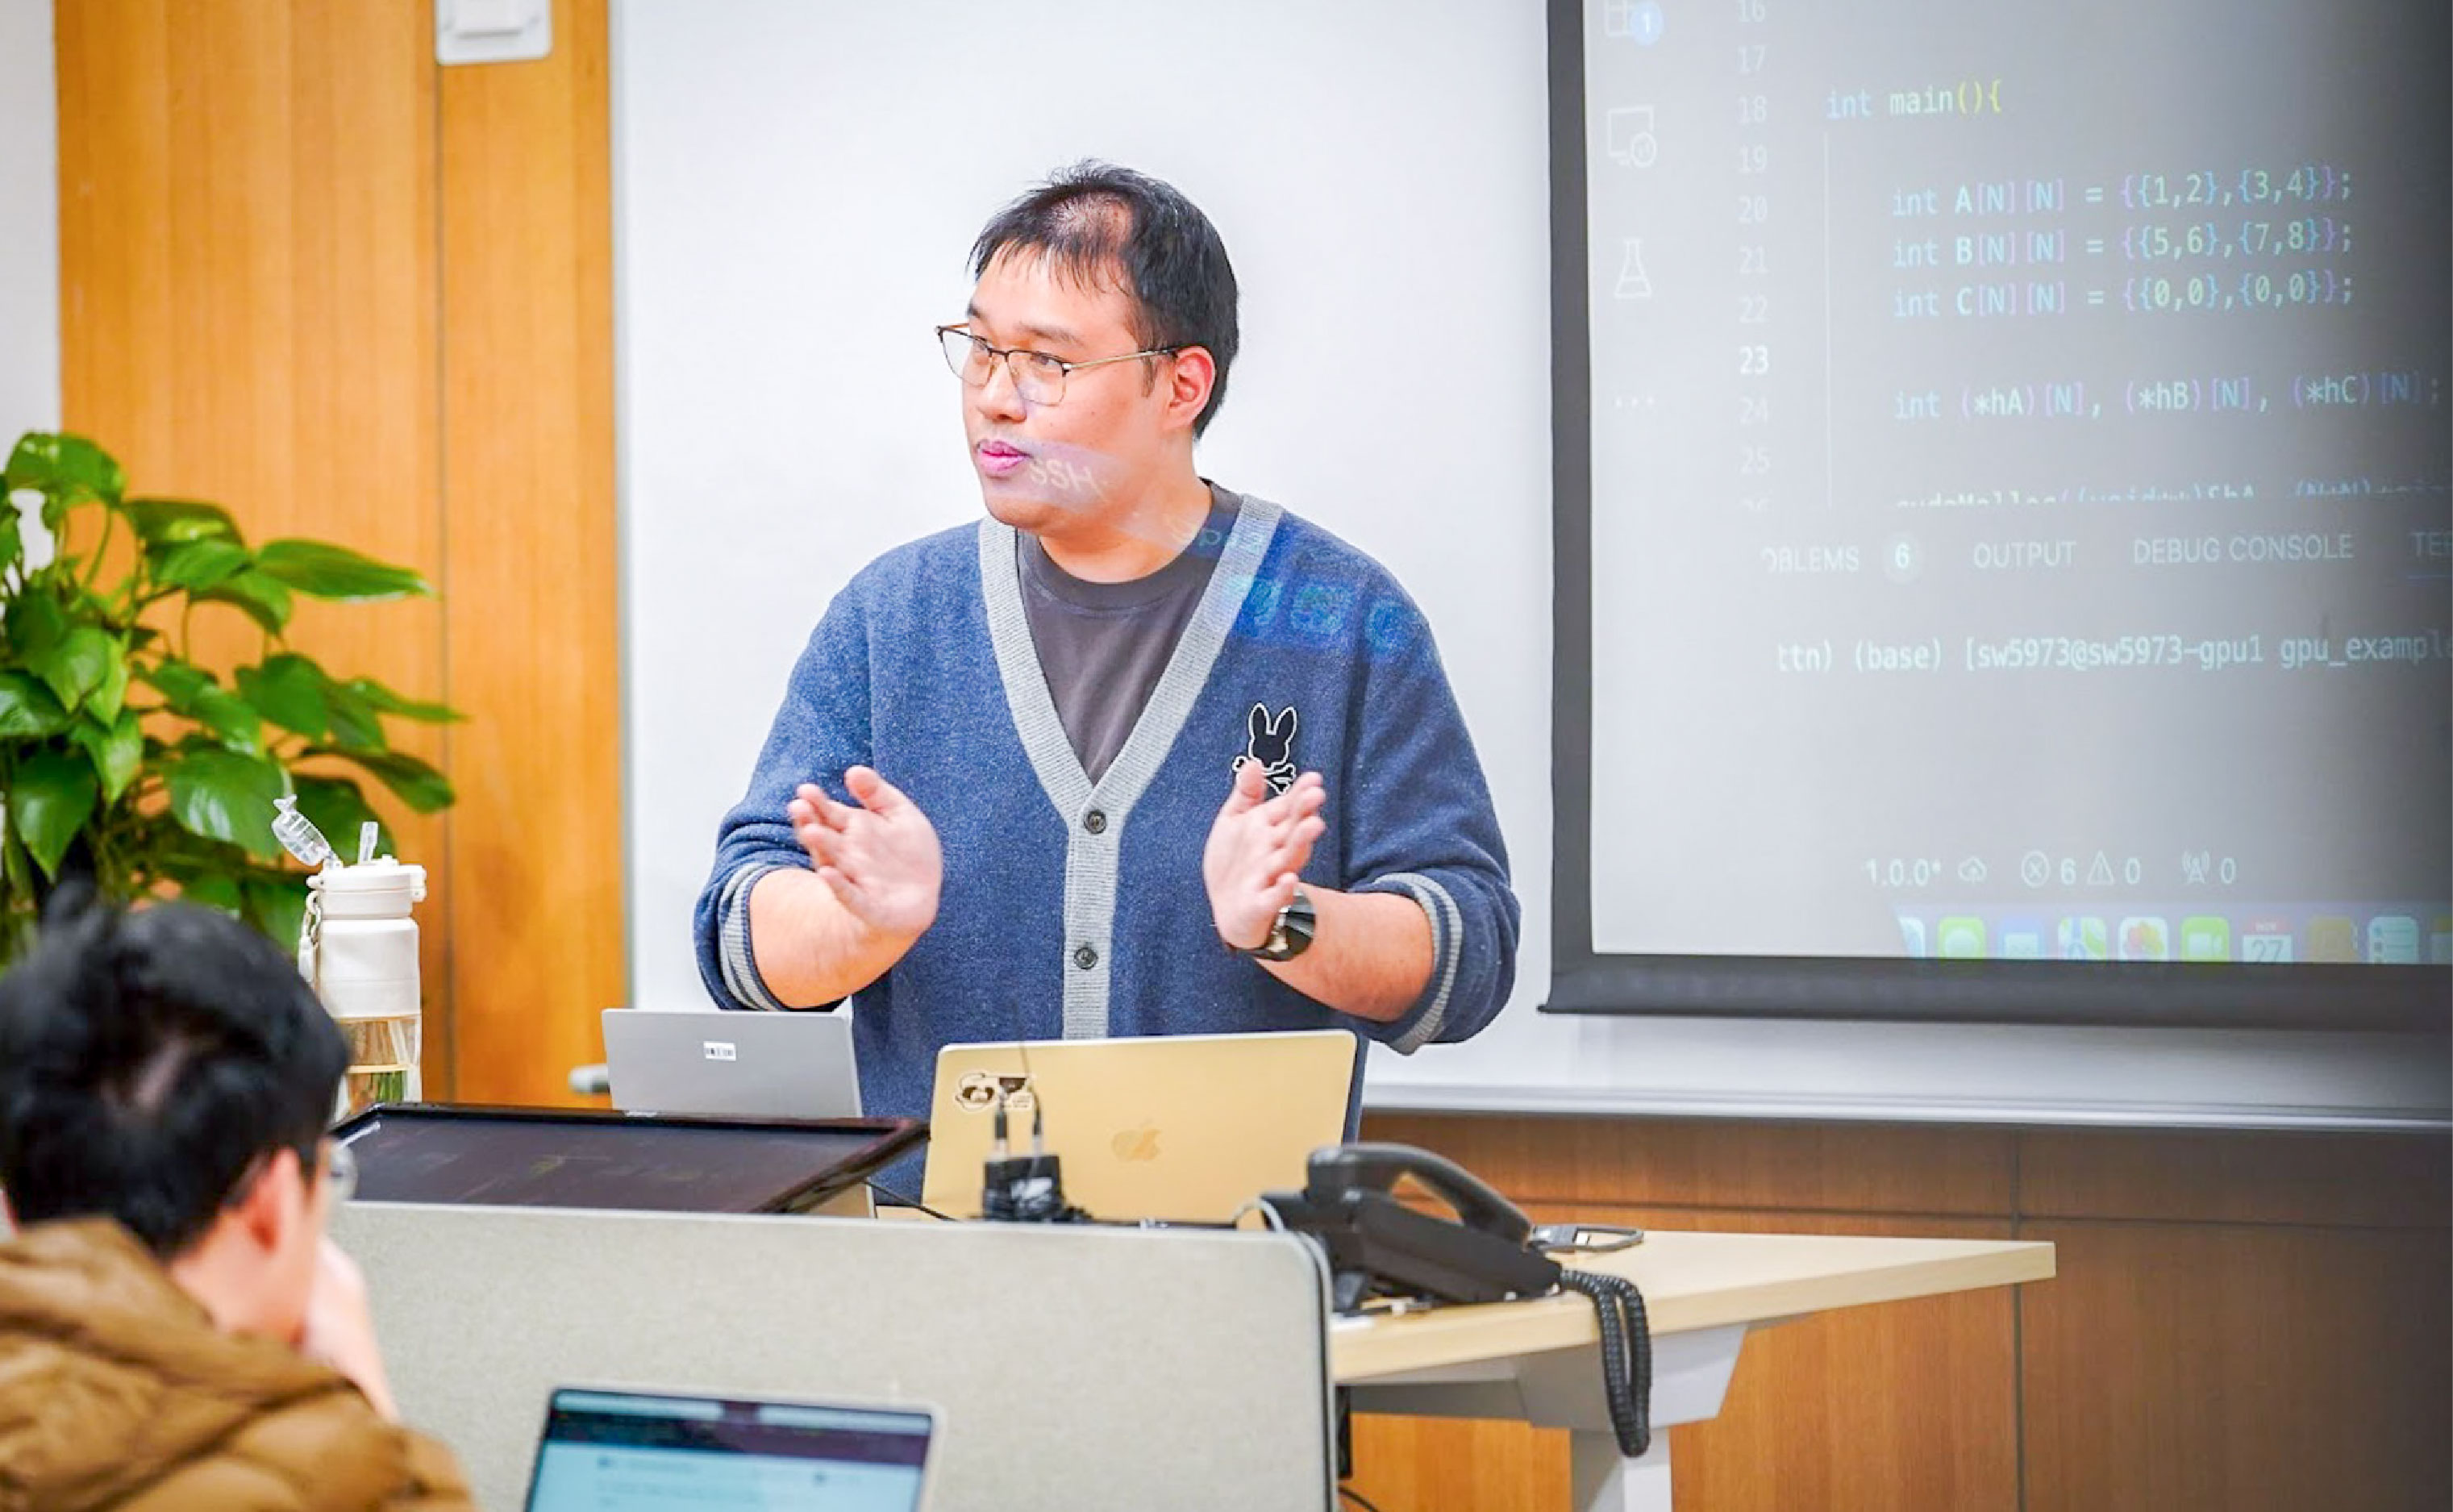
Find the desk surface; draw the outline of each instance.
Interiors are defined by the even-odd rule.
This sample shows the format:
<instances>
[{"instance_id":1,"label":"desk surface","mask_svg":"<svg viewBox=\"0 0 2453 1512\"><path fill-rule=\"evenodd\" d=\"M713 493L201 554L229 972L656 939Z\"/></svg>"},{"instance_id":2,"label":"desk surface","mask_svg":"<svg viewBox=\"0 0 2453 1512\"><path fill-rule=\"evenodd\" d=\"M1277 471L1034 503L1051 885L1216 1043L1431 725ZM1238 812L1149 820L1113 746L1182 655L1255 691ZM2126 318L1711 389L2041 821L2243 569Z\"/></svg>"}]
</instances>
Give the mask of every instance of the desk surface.
<instances>
[{"instance_id":1,"label":"desk surface","mask_svg":"<svg viewBox=\"0 0 2453 1512\"><path fill-rule=\"evenodd\" d=\"M2048 1279L2055 1274L2055 1248L2050 1243L1652 1231L1643 1243L1617 1253L1572 1257L1573 1267L1622 1275L1641 1288L1654 1335L1775 1320L1835 1308ZM1330 1332L1333 1379L1345 1385L1505 1357L1590 1346L1598 1337L1594 1307L1581 1293L1536 1300L1333 1322Z\"/></svg>"}]
</instances>

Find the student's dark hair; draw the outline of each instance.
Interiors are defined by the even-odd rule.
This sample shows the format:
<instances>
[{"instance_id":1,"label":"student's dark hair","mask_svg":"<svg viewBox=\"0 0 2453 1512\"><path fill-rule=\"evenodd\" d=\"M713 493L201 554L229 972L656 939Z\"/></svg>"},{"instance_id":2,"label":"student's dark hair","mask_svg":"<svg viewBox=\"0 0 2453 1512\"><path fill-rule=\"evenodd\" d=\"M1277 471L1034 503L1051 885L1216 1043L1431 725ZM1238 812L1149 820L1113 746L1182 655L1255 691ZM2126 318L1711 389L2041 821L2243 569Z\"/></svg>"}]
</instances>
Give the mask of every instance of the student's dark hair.
<instances>
[{"instance_id":1,"label":"student's dark hair","mask_svg":"<svg viewBox=\"0 0 2453 1512\"><path fill-rule=\"evenodd\" d=\"M1237 283L1223 241L1206 215L1175 188L1144 174L1097 161L1084 161L1060 169L1045 183L1006 206L989 222L971 249L970 271L975 280L1000 253L1014 249L1047 257L1051 268L1092 287L1119 281L1134 310L1130 328L1142 348L1206 348L1214 361L1215 376L1210 395L1193 428L1204 433L1223 400L1239 343Z\"/></svg>"},{"instance_id":2,"label":"student's dark hair","mask_svg":"<svg viewBox=\"0 0 2453 1512\"><path fill-rule=\"evenodd\" d=\"M264 937L230 917L191 905L163 904L128 912L80 897L55 897L34 948L0 981L0 1183L20 1224L89 1216L115 1218L159 1257L171 1258L201 1238L263 1157L288 1147L310 1162L329 1119L348 1054L343 1037L288 957Z\"/></svg>"}]
</instances>

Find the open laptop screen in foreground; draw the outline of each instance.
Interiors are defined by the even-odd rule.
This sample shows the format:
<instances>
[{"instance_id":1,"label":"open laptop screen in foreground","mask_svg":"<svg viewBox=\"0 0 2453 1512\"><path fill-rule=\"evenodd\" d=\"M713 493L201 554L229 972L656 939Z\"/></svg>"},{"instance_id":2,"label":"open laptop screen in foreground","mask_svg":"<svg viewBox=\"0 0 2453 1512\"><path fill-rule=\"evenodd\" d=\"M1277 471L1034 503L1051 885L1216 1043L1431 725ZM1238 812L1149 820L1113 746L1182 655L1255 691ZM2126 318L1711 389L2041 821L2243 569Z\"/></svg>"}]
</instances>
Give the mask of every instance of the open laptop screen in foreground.
<instances>
[{"instance_id":1,"label":"open laptop screen in foreground","mask_svg":"<svg viewBox=\"0 0 2453 1512\"><path fill-rule=\"evenodd\" d=\"M731 1512L913 1512L920 1506L934 1425L929 1410L861 1408L563 1388L552 1395L527 1512L642 1512L678 1506Z\"/></svg>"}]
</instances>

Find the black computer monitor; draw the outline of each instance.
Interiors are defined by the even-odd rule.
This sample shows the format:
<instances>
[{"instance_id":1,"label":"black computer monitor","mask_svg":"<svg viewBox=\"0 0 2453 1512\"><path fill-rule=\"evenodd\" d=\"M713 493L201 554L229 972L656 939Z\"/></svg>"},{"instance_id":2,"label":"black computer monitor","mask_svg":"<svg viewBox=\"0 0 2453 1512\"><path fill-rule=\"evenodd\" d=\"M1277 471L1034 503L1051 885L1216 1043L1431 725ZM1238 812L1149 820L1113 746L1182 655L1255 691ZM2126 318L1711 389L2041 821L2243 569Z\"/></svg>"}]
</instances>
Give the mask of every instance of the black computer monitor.
<instances>
[{"instance_id":1,"label":"black computer monitor","mask_svg":"<svg viewBox=\"0 0 2453 1512\"><path fill-rule=\"evenodd\" d=\"M926 1139L926 1124L908 1119L754 1120L571 1110L408 1104L377 1105L345 1122L333 1133L356 1157L360 1201L731 1213L805 1212L852 1186Z\"/></svg>"}]
</instances>

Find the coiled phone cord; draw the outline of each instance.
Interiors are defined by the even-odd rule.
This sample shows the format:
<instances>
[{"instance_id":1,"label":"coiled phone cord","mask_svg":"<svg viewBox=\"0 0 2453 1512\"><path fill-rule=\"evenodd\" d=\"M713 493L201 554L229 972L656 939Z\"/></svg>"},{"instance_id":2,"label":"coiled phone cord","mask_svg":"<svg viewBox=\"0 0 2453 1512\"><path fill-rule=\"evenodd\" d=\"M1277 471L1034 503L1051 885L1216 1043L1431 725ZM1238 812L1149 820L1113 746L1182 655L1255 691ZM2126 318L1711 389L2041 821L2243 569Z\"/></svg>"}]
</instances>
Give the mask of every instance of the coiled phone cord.
<instances>
[{"instance_id":1,"label":"coiled phone cord","mask_svg":"<svg viewBox=\"0 0 2453 1512\"><path fill-rule=\"evenodd\" d=\"M1605 1400L1620 1452L1630 1460L1645 1453L1650 1442L1649 1402L1652 1375L1651 1341L1643 1295L1633 1283L1615 1275L1562 1268L1560 1284L1587 1296L1596 1307Z\"/></svg>"}]
</instances>

